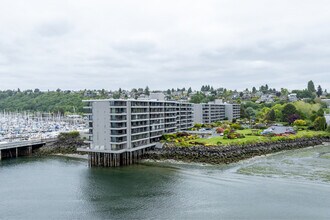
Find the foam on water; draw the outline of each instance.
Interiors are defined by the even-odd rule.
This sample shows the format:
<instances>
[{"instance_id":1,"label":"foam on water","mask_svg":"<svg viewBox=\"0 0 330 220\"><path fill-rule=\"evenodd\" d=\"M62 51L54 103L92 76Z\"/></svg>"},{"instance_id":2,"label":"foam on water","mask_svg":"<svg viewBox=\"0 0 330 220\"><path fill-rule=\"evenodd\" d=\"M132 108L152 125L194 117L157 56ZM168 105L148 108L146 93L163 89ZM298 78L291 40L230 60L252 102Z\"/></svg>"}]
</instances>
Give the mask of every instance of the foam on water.
<instances>
[{"instance_id":1,"label":"foam on water","mask_svg":"<svg viewBox=\"0 0 330 220\"><path fill-rule=\"evenodd\" d=\"M324 145L315 147L282 152L255 160L248 161L247 163L242 163L240 167L235 171L239 174L250 175L273 177L298 178L303 178L311 180L316 180L321 181L330 182L330 145Z\"/></svg>"}]
</instances>

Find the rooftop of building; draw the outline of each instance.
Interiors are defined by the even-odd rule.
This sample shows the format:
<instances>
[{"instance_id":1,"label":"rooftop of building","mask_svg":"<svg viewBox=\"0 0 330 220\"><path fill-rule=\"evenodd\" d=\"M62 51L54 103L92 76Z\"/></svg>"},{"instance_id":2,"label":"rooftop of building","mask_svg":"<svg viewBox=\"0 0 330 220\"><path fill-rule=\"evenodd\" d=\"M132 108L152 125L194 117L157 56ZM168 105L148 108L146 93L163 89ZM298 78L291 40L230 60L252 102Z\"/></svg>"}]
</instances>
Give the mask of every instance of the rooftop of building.
<instances>
[{"instance_id":1,"label":"rooftop of building","mask_svg":"<svg viewBox=\"0 0 330 220\"><path fill-rule=\"evenodd\" d=\"M125 101L123 102L129 101L146 102L156 102L173 103L179 103L188 104L192 104L194 103L190 103L184 100L172 101L171 99L170 101L166 100L149 99L148 99L97 99L93 100L83 100L83 102L97 102L114 101Z\"/></svg>"}]
</instances>

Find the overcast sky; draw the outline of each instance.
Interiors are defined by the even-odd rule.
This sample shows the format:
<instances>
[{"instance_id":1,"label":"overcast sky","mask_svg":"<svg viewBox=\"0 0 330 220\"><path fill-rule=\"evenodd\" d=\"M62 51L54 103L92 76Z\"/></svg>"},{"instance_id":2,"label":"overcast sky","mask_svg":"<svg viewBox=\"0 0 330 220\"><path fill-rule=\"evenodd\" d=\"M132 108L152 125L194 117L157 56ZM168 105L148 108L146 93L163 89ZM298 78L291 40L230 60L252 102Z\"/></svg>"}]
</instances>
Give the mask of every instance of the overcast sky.
<instances>
[{"instance_id":1,"label":"overcast sky","mask_svg":"<svg viewBox=\"0 0 330 220\"><path fill-rule=\"evenodd\" d=\"M38 88L42 90L53 89L111 89L141 87L148 85L152 90L192 86L196 90L203 84L209 84L215 87L226 87L232 89L243 89L268 83L269 87L306 88L308 80L313 79L314 83L330 90L330 0L167 0L114 0L0 0L0 90Z\"/></svg>"}]
</instances>

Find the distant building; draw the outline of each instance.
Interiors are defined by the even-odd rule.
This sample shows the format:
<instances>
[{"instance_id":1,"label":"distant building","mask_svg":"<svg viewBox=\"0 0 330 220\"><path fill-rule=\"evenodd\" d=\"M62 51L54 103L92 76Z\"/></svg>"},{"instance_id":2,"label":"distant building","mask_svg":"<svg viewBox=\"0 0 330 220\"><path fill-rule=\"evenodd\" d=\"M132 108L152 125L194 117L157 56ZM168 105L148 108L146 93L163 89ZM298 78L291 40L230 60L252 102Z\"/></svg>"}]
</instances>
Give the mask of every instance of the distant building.
<instances>
[{"instance_id":1,"label":"distant building","mask_svg":"<svg viewBox=\"0 0 330 220\"><path fill-rule=\"evenodd\" d=\"M289 102L293 102L298 101L297 94L296 93L292 93L288 95L288 98Z\"/></svg>"},{"instance_id":2,"label":"distant building","mask_svg":"<svg viewBox=\"0 0 330 220\"><path fill-rule=\"evenodd\" d=\"M165 94L161 93L150 93L149 98L151 100L155 100L164 101L165 99Z\"/></svg>"},{"instance_id":3,"label":"distant building","mask_svg":"<svg viewBox=\"0 0 330 220\"><path fill-rule=\"evenodd\" d=\"M232 121L234 119L238 119L240 118L241 106L240 104L230 104L226 103L224 104L225 106L225 116L228 120Z\"/></svg>"},{"instance_id":4,"label":"distant building","mask_svg":"<svg viewBox=\"0 0 330 220\"><path fill-rule=\"evenodd\" d=\"M218 121L224 120L225 118L225 106L222 102L222 100L217 100L214 102L204 103L198 104L194 104L194 123L201 123L203 124L208 123L212 123Z\"/></svg>"},{"instance_id":5,"label":"distant building","mask_svg":"<svg viewBox=\"0 0 330 220\"><path fill-rule=\"evenodd\" d=\"M258 103L273 103L274 101L273 97L275 97L271 94L264 94L255 102Z\"/></svg>"},{"instance_id":6,"label":"distant building","mask_svg":"<svg viewBox=\"0 0 330 220\"><path fill-rule=\"evenodd\" d=\"M271 134L281 135L284 134L294 134L297 132L292 128L294 127L284 126L272 126L262 132L261 133L262 135Z\"/></svg>"},{"instance_id":7,"label":"distant building","mask_svg":"<svg viewBox=\"0 0 330 220\"><path fill-rule=\"evenodd\" d=\"M260 91L257 91L254 95L256 97L260 97L264 94Z\"/></svg>"},{"instance_id":8,"label":"distant building","mask_svg":"<svg viewBox=\"0 0 330 220\"><path fill-rule=\"evenodd\" d=\"M238 104L233 104L223 103L222 100L218 99L213 102L197 104L194 104L194 123L200 123L204 124L207 123L211 123L224 120L227 118L229 120L240 118L240 105Z\"/></svg>"}]
</instances>

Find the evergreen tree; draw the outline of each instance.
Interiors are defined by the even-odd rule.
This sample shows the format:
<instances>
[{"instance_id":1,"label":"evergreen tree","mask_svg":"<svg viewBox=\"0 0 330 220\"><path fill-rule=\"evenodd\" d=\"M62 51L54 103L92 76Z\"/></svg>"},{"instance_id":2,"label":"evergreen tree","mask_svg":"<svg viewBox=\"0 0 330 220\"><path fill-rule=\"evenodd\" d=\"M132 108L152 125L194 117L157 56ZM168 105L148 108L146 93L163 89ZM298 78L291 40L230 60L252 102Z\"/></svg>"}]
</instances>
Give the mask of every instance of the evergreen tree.
<instances>
[{"instance_id":1,"label":"evergreen tree","mask_svg":"<svg viewBox=\"0 0 330 220\"><path fill-rule=\"evenodd\" d=\"M190 86L187 92L188 92L188 94L192 93L192 90Z\"/></svg>"},{"instance_id":2,"label":"evergreen tree","mask_svg":"<svg viewBox=\"0 0 330 220\"><path fill-rule=\"evenodd\" d=\"M286 96L290 93L289 92L287 89L283 88L281 88L281 95Z\"/></svg>"},{"instance_id":3,"label":"evergreen tree","mask_svg":"<svg viewBox=\"0 0 330 220\"><path fill-rule=\"evenodd\" d=\"M252 88L252 93L256 93L257 91L255 87Z\"/></svg>"},{"instance_id":4,"label":"evergreen tree","mask_svg":"<svg viewBox=\"0 0 330 220\"><path fill-rule=\"evenodd\" d=\"M321 86L319 85L317 89L317 92L316 93L319 98L321 96L323 92Z\"/></svg>"},{"instance_id":5,"label":"evergreen tree","mask_svg":"<svg viewBox=\"0 0 330 220\"><path fill-rule=\"evenodd\" d=\"M264 92L265 91L265 87L262 85L261 87L260 85L259 91Z\"/></svg>"},{"instance_id":6,"label":"evergreen tree","mask_svg":"<svg viewBox=\"0 0 330 220\"><path fill-rule=\"evenodd\" d=\"M169 88L167 91L168 96L169 95L171 95L171 90Z\"/></svg>"},{"instance_id":7,"label":"evergreen tree","mask_svg":"<svg viewBox=\"0 0 330 220\"><path fill-rule=\"evenodd\" d=\"M147 85L144 91L144 94L149 96L150 94L149 87Z\"/></svg>"},{"instance_id":8,"label":"evergreen tree","mask_svg":"<svg viewBox=\"0 0 330 220\"><path fill-rule=\"evenodd\" d=\"M308 83L308 91L314 93L316 91L315 88L314 84L312 80L311 79Z\"/></svg>"}]
</instances>

